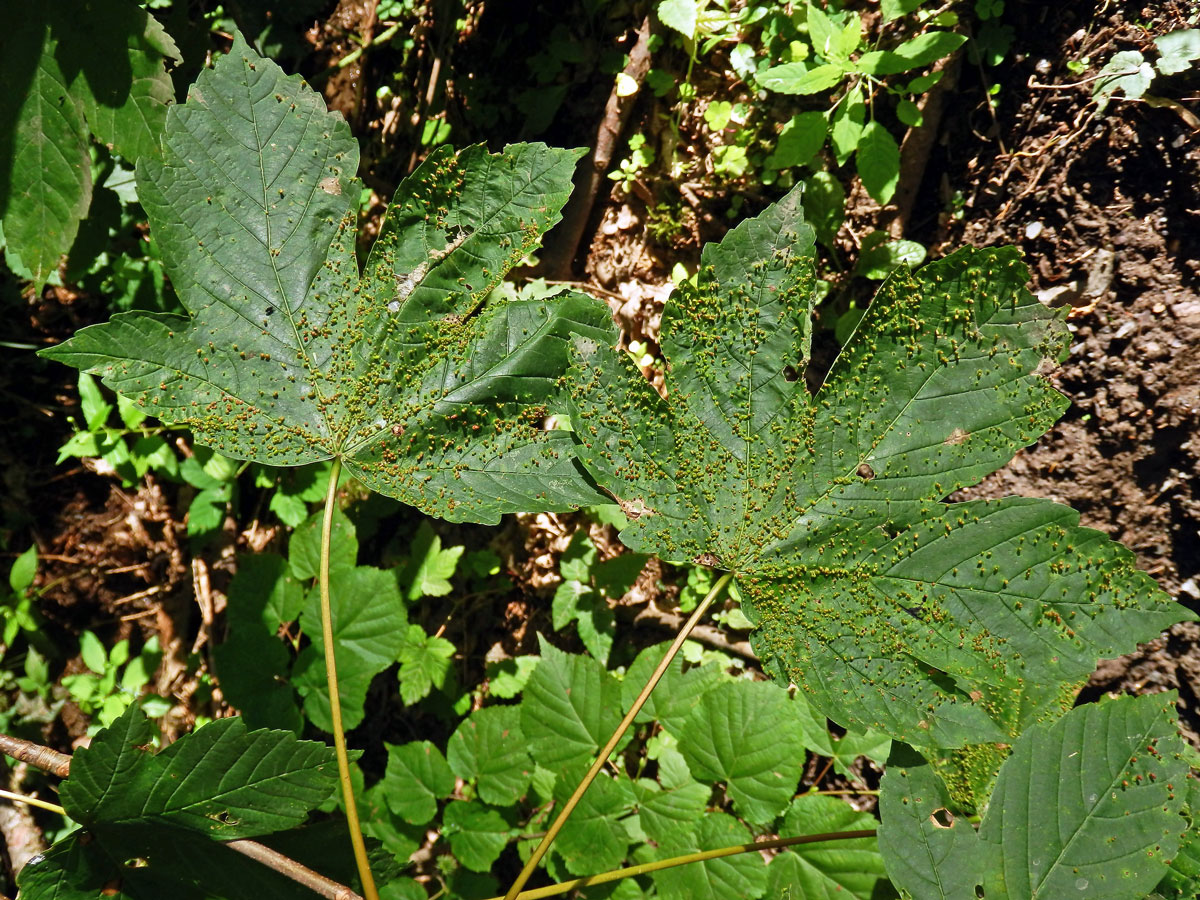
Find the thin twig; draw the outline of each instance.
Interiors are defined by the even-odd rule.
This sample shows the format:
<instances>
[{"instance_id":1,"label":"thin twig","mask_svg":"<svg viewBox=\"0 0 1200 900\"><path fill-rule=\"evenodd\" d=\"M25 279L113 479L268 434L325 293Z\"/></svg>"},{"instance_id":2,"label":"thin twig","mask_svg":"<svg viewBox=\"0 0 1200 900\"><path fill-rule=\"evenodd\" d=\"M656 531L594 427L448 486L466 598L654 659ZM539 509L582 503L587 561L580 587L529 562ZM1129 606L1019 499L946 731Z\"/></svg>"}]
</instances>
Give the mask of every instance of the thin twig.
<instances>
[{"instance_id":1,"label":"thin twig","mask_svg":"<svg viewBox=\"0 0 1200 900\"><path fill-rule=\"evenodd\" d=\"M395 23L375 37L342 58L338 62L314 76L313 81L325 78L353 64L371 47L381 44L391 39L400 30L400 23Z\"/></svg>"},{"instance_id":2,"label":"thin twig","mask_svg":"<svg viewBox=\"0 0 1200 900\"><path fill-rule=\"evenodd\" d=\"M659 664L643 687L637 698L597 756L590 768L560 811L505 896L504 900L515 900L581 799L647 700L697 623L718 595L732 579L732 573L726 573L719 578L682 628Z\"/></svg>"},{"instance_id":3,"label":"thin twig","mask_svg":"<svg viewBox=\"0 0 1200 900\"><path fill-rule=\"evenodd\" d=\"M1083 86L1104 78L1114 79L1138 73L1139 69L1135 67L1118 72L1102 73L1082 79L1076 82L1061 84L1044 84L1036 82L1032 74L1027 81L1027 88L1043 90L1068 90Z\"/></svg>"},{"instance_id":4,"label":"thin twig","mask_svg":"<svg viewBox=\"0 0 1200 900\"><path fill-rule=\"evenodd\" d=\"M69 775L71 757L47 747L8 735L0 734L0 752L36 768L64 778Z\"/></svg>"},{"instance_id":5,"label":"thin twig","mask_svg":"<svg viewBox=\"0 0 1200 900\"><path fill-rule=\"evenodd\" d=\"M758 662L759 660L749 641L735 641L726 636L720 628L704 625L697 625L690 635L691 639L717 650L743 658L750 662ZM681 614L660 610L651 602L648 606L641 610L634 619L635 624L647 621L667 627L677 631L685 619Z\"/></svg>"},{"instance_id":6,"label":"thin twig","mask_svg":"<svg viewBox=\"0 0 1200 900\"><path fill-rule=\"evenodd\" d=\"M635 43L629 53L629 62L621 73L638 86L640 90L628 95L614 83L590 154L576 170L575 189L563 210L561 223L555 229L542 257L541 270L546 275L558 278L569 277L586 226L610 166L621 136L650 67L651 19L648 15L640 25Z\"/></svg>"},{"instance_id":7,"label":"thin twig","mask_svg":"<svg viewBox=\"0 0 1200 900\"><path fill-rule=\"evenodd\" d=\"M285 856L269 847L251 840L236 840L225 842L224 846L276 871L286 874L288 878L306 887L329 900L364 900L361 896L349 888L334 881Z\"/></svg>"}]
</instances>

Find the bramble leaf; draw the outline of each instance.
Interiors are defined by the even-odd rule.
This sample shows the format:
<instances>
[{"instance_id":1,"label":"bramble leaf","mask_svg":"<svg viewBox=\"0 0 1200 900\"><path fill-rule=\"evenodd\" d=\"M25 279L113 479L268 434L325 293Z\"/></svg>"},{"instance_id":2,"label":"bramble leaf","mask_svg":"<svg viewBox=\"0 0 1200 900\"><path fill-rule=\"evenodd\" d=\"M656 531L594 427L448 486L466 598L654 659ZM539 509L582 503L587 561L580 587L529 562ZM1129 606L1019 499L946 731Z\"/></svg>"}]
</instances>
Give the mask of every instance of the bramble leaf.
<instances>
[{"instance_id":1,"label":"bramble leaf","mask_svg":"<svg viewBox=\"0 0 1200 900\"><path fill-rule=\"evenodd\" d=\"M1075 512L1051 502L1021 498L946 504L942 498L999 468L1052 424L1067 403L1043 377L1065 351L1067 334L1059 314L1042 307L1024 287L1027 275L1014 250L964 250L913 273L901 266L883 286L815 397L806 388L813 292L812 231L801 219L799 191L705 249L696 285L682 284L664 309L661 342L666 365L664 400L621 353L586 338L576 338L572 415L580 460L630 517L622 542L671 562L697 562L733 572L756 631L751 639L768 672L782 684L797 683L817 711L839 722L929 747L1008 739L1000 697L1015 696L1026 679L1055 685L1088 675L1098 657L1118 655L1189 615L1134 568L1131 554L1095 531L1080 528Z\"/></svg>"},{"instance_id":2,"label":"bramble leaf","mask_svg":"<svg viewBox=\"0 0 1200 900\"><path fill-rule=\"evenodd\" d=\"M406 617L404 603L392 573L371 567L338 568L330 573L331 610L339 689L346 728L353 728L363 719L366 694L372 678L396 661L406 641ZM310 722L327 731L333 731L324 663L324 641L321 628L319 591L314 587L307 596L300 623L313 642L301 652L294 666L292 683L304 699L304 710Z\"/></svg>"},{"instance_id":3,"label":"bramble leaf","mask_svg":"<svg viewBox=\"0 0 1200 900\"><path fill-rule=\"evenodd\" d=\"M521 727L529 742L529 750L537 764L556 772L581 762L589 763L620 721L621 686L599 663L589 657L567 654L554 647L542 638L541 643L541 660L526 686L521 707Z\"/></svg>"},{"instance_id":4,"label":"bramble leaf","mask_svg":"<svg viewBox=\"0 0 1200 900\"><path fill-rule=\"evenodd\" d=\"M691 666L685 673L682 656L675 655L654 692L649 697L635 719L636 722L657 721L677 738L683 738L687 718L705 694L722 682L724 674L720 665ZM626 710L632 707L642 687L667 652L669 643L661 643L642 650L629 668L621 685L623 705Z\"/></svg>"},{"instance_id":5,"label":"bramble leaf","mask_svg":"<svg viewBox=\"0 0 1200 900\"><path fill-rule=\"evenodd\" d=\"M455 649L454 645L443 638L427 634L420 625L410 625L406 631L401 631L401 644L398 652L401 665L398 674L401 698L406 705L411 705L428 696L431 690L443 688Z\"/></svg>"},{"instance_id":6,"label":"bramble leaf","mask_svg":"<svg viewBox=\"0 0 1200 900\"><path fill-rule=\"evenodd\" d=\"M656 782L648 779L640 779L632 786L642 827L650 835L665 835L684 828L689 828L703 815L712 794L711 788L691 780L673 788L660 788Z\"/></svg>"},{"instance_id":7,"label":"bramble leaf","mask_svg":"<svg viewBox=\"0 0 1200 900\"><path fill-rule=\"evenodd\" d=\"M555 848L562 856L568 871L575 875L584 875L619 868L628 851L629 839L618 819L632 808L634 797L630 782L626 779L601 776L592 783L562 830ZM555 787L556 801L565 803L584 772L581 768L556 780Z\"/></svg>"},{"instance_id":8,"label":"bramble leaf","mask_svg":"<svg viewBox=\"0 0 1200 900\"><path fill-rule=\"evenodd\" d=\"M679 736L680 750L696 778L708 782L723 782L736 810L743 819L756 824L767 824L781 813L795 794L805 759L805 748L796 712L785 691L772 683L743 681L722 683L703 695L683 726Z\"/></svg>"},{"instance_id":9,"label":"bramble leaf","mask_svg":"<svg viewBox=\"0 0 1200 900\"><path fill-rule=\"evenodd\" d=\"M666 900L753 900L765 894L768 873L761 857L755 853L746 853L657 871L651 874L659 895ZM711 812L700 818L691 829L664 836L655 855L659 859L749 842L751 838L749 831L733 817L723 813Z\"/></svg>"},{"instance_id":10,"label":"bramble leaf","mask_svg":"<svg viewBox=\"0 0 1200 900\"><path fill-rule=\"evenodd\" d=\"M441 539L433 530L427 521L422 521L412 541L410 560L399 576L401 583L406 586L405 594L408 600L416 600L426 596L437 597L444 596L450 592L451 586L449 579L453 576L465 547L459 546L443 549Z\"/></svg>"},{"instance_id":11,"label":"bramble leaf","mask_svg":"<svg viewBox=\"0 0 1200 900\"><path fill-rule=\"evenodd\" d=\"M477 710L461 723L450 739L447 748L447 760L455 775L466 780L475 779L479 795L485 802L497 805L513 805L526 791L535 768L527 750L525 737L521 727L519 707L514 706L496 706Z\"/></svg>"},{"instance_id":12,"label":"bramble leaf","mask_svg":"<svg viewBox=\"0 0 1200 900\"><path fill-rule=\"evenodd\" d=\"M1055 722L1034 724L1015 741L1009 759L1004 762L977 835L965 817L955 815L946 787L930 765L910 750L894 755L882 783L880 844L891 880L909 896L953 899L986 896L1139 900L1164 877L1187 823L1180 813L1188 767L1174 717L1173 693L1129 697L1077 707Z\"/></svg>"},{"instance_id":13,"label":"bramble leaf","mask_svg":"<svg viewBox=\"0 0 1200 900\"><path fill-rule=\"evenodd\" d=\"M73 820L85 826L169 826L224 840L265 834L302 824L309 812L329 797L336 784L336 768L332 749L316 742L300 741L291 732L264 730L249 732L238 717L215 720L153 755L144 748L151 742L151 724L135 705L72 757L71 775L61 786L62 803Z\"/></svg>"},{"instance_id":14,"label":"bramble leaf","mask_svg":"<svg viewBox=\"0 0 1200 900\"><path fill-rule=\"evenodd\" d=\"M227 702L241 711L248 724L257 727L283 728L299 734L303 725L296 693L288 679L291 655L277 635L281 624L297 619L305 594L300 583L289 574L287 561L275 554L244 554L238 558L237 576L230 582L227 605L228 637L213 649L223 694Z\"/></svg>"},{"instance_id":15,"label":"bramble leaf","mask_svg":"<svg viewBox=\"0 0 1200 900\"><path fill-rule=\"evenodd\" d=\"M387 745L388 761L382 787L384 798L392 811L411 824L426 824L436 815L438 800L449 796L454 790L454 774L440 750L428 741L420 741L399 745Z\"/></svg>"},{"instance_id":16,"label":"bramble leaf","mask_svg":"<svg viewBox=\"0 0 1200 900\"><path fill-rule=\"evenodd\" d=\"M455 859L467 868L477 872L488 872L508 841L510 829L498 812L473 801L463 801L455 800L448 804L443 815L443 833L448 839Z\"/></svg>"},{"instance_id":17,"label":"bramble leaf","mask_svg":"<svg viewBox=\"0 0 1200 900\"><path fill-rule=\"evenodd\" d=\"M768 867L767 897L790 897L794 900L838 897L847 900L869 900L880 895L891 896L880 889L880 881L886 882L884 864L875 838L868 837L820 844L798 845L784 850L773 859ZM784 817L781 834L792 836L875 829L878 823L871 814L859 812L840 799L824 796L799 796L791 803Z\"/></svg>"},{"instance_id":18,"label":"bramble leaf","mask_svg":"<svg viewBox=\"0 0 1200 900\"><path fill-rule=\"evenodd\" d=\"M504 511L575 508L599 497L575 467L569 433L543 429L548 405L567 362L567 338L572 331L607 341L613 330L605 304L577 294L485 304L487 295L559 219L579 151L552 150L541 144L515 145L496 155L480 147L436 150L400 185L360 277L354 254L358 151L348 127L303 81L256 54L238 35L230 52L199 76L184 107L171 107L163 134L162 160L139 159L137 188L172 282L190 317L134 312L84 330L45 355L95 374L165 422L190 428L200 442L230 457L288 467L337 457L367 487L449 520L495 522Z\"/></svg>"}]
</instances>

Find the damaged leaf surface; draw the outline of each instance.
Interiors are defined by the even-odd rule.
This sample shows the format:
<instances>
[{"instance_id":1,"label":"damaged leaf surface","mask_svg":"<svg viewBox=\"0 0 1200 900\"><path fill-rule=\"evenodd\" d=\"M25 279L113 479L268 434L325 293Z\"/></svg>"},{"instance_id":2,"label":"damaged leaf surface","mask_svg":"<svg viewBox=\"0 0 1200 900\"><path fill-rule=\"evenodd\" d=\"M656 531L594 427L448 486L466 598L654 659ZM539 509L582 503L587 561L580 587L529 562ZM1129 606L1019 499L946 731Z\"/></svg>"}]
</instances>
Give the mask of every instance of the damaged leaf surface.
<instances>
[{"instance_id":1,"label":"damaged leaf surface","mask_svg":"<svg viewBox=\"0 0 1200 900\"><path fill-rule=\"evenodd\" d=\"M947 504L943 498L994 471L1050 427L1067 405L1044 377L1065 352L1067 333L1058 314L1041 306L1024 287L1028 275L1015 250L963 250L913 273L904 266L885 283L818 391L807 390L814 273L812 228L803 222L798 190L705 250L696 286L681 285L664 310L661 344L667 364L665 400L612 347L585 337L576 338L572 412L580 459L632 519L621 540L636 550L733 571L753 621L755 649L778 682L798 684L822 713L845 725L873 728L915 744L948 747L1007 738L1005 706L1019 697L1026 681L1057 684L1087 676L1098 657L1119 655L1187 615L1133 567L1131 554L1099 533L1079 527L1076 513L1052 502L1020 498Z\"/></svg>"}]
</instances>

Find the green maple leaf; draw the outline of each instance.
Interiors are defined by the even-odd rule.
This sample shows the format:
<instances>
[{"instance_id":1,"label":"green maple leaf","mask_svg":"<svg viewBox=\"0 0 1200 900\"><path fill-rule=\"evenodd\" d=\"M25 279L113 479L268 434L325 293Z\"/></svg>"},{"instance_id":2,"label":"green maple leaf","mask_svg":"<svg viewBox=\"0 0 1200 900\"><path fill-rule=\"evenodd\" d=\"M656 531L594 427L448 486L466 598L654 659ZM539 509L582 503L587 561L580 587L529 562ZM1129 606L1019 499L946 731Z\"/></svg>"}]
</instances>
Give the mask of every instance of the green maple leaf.
<instances>
[{"instance_id":1,"label":"green maple leaf","mask_svg":"<svg viewBox=\"0 0 1200 900\"><path fill-rule=\"evenodd\" d=\"M543 429L573 331L603 339L612 329L604 304L576 294L484 305L485 297L559 218L579 153L526 143L491 155L481 147L436 150L399 188L361 275L354 254L358 152L348 127L298 76L286 76L237 37L230 53L200 75L185 105L171 108L165 127L161 161L143 158L137 166L138 190L174 286L190 316L129 312L80 332L45 355L95 374L168 424L189 427L199 441L230 457L288 467L337 457L366 486L446 519L496 522L504 511L572 508L598 499L573 462L570 434Z\"/></svg>"},{"instance_id":2,"label":"green maple leaf","mask_svg":"<svg viewBox=\"0 0 1200 900\"><path fill-rule=\"evenodd\" d=\"M1047 501L1022 498L947 504L943 498L995 470L1049 428L1067 404L1043 376L1065 352L1067 334L1058 314L1041 306L1024 287L1028 275L1015 250L964 250L913 273L903 266L885 283L818 392L810 394L804 377L810 357L814 239L796 192L705 249L696 286L681 285L664 310L661 343L667 364L665 400L610 345L577 337L572 412L579 458L631 518L621 536L626 545L673 562L697 562L733 572L756 628L752 641L767 670L780 682L800 685L815 708L842 724L870 728L919 744L948 747L1006 738L1004 707L1028 680L1056 684L1087 676L1098 657L1118 655L1187 615L1133 567L1131 554L1095 531L1080 528L1074 511Z\"/></svg>"}]
</instances>

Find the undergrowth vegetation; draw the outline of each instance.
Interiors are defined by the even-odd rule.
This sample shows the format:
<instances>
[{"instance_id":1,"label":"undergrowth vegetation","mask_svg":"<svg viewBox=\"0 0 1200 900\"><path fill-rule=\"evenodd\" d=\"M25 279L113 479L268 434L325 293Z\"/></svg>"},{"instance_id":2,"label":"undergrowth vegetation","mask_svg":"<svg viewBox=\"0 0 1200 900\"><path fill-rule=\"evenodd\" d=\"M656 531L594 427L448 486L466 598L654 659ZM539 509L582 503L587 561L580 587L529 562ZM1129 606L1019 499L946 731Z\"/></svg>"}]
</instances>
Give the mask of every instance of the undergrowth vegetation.
<instances>
[{"instance_id":1,"label":"undergrowth vegetation","mask_svg":"<svg viewBox=\"0 0 1200 900\"><path fill-rule=\"evenodd\" d=\"M154 634L80 632L77 663L48 641L38 613L37 547L15 556L3 605L3 752L62 780L45 829L55 843L19 872L20 898L451 898L579 896L620 898L1141 898L1194 896L1200 865L1193 827L1196 752L1179 735L1172 693L1075 702L1098 659L1119 656L1193 614L1170 599L1122 547L1049 499L953 500L1051 429L1068 405L1046 378L1068 351L1065 314L1036 300L1017 250L965 248L925 265L922 245L869 234L851 271L881 284L866 309L843 305L825 325L841 349L829 366L814 359L846 193L825 163L847 164L871 199L888 203L901 175L894 125L920 126L920 101L965 42L955 4L926 15L918 2L883 2L871 32L860 9L662 1L645 86L688 116L696 62L722 47L753 100L710 101L702 112L716 176L773 184L776 199L702 248L697 269L677 276L653 347L623 338L606 303L567 284L513 278L562 218L582 152L530 142L452 149L446 119L427 116L419 142L426 150L375 220L352 129L313 89L234 33L174 105L166 65L181 56L156 20L138 7L107 0L136 89L101 95L88 61L114 53L108 33L66 70L83 12L68 6L31 16L16 34L39 51L34 80L15 113L9 177L36 185L3 208L8 266L35 286L89 279L115 299L102 319L38 354L74 369L79 402L58 455L128 487L153 479L176 487L196 556L221 544L228 519L276 522L272 540L226 547L222 613L201 607L202 630L185 662L192 727L180 735L166 727L177 701L155 679L168 651ZM495 636L496 601L512 599L512 565L490 527L513 513L568 519L536 653L513 656ZM667 572L676 586L675 639L634 635L620 618L621 599ZM89 265L60 267L101 177L120 203ZM31 740L70 703L88 722L69 757ZM635 137L613 180L632 193L650 165L676 152ZM995 3L978 7L978 54L1006 52ZM772 93L820 100L779 123L760 102ZM1199 56L1180 37L1159 45L1163 75ZM1144 90L1110 64L1098 95ZM539 64L548 74L585 61L553 44ZM673 40L688 62L683 80L660 67ZM62 172L30 156L63 145ZM411 3L378 4L380 17L410 15ZM144 231L132 256L115 248Z\"/></svg>"}]
</instances>

